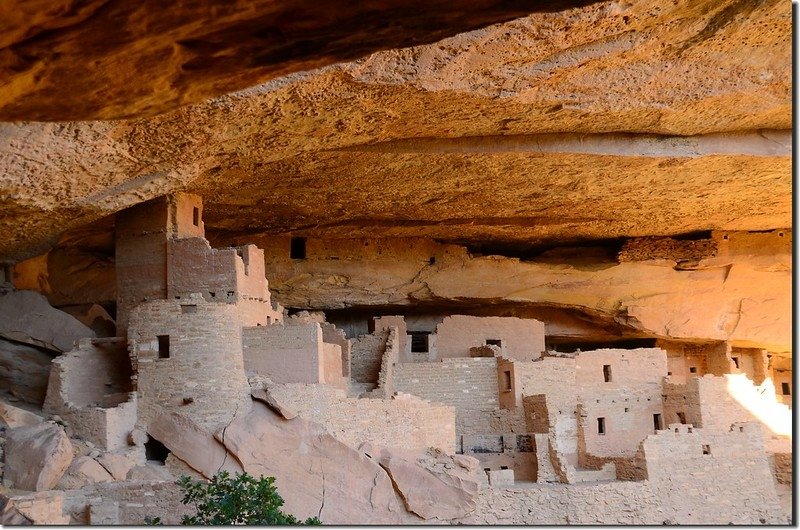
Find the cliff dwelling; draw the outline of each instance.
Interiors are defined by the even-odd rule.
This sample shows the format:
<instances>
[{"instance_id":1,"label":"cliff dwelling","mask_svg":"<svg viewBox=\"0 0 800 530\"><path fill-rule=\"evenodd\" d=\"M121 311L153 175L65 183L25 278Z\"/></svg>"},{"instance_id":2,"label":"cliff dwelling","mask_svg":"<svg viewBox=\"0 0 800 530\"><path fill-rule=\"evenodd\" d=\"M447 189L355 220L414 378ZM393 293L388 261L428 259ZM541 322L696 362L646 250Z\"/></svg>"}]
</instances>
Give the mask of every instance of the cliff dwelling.
<instances>
[{"instance_id":1,"label":"cliff dwelling","mask_svg":"<svg viewBox=\"0 0 800 530\"><path fill-rule=\"evenodd\" d=\"M155 2L30 6L14 0L5 8L0 109L0 525L141 525L154 516L173 526L192 513L177 482L181 476L205 483L223 472L273 478L288 515L334 525L598 525L793 525L793 378L791 4L783 2L467 1L460 13L440 1L355 3L350 12L318 2L198 2L164 7Z\"/></svg>"}]
</instances>

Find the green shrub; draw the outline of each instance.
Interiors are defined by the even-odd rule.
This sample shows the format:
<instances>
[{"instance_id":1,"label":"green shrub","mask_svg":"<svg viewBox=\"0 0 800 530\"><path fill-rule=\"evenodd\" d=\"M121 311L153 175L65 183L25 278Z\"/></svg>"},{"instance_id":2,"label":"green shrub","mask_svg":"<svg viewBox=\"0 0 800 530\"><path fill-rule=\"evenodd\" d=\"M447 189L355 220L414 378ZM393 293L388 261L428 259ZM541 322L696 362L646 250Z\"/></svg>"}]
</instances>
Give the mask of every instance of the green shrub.
<instances>
[{"instance_id":1,"label":"green shrub","mask_svg":"<svg viewBox=\"0 0 800 530\"><path fill-rule=\"evenodd\" d=\"M183 475L177 482L184 494L182 503L195 506L197 514L190 516L184 516L180 523L184 525L321 525L320 520L315 517L309 518L302 522L291 515L283 513L280 509L284 502L274 485L275 477L263 477L256 479L246 473L238 474L231 478L228 472L222 471L214 476L209 482L197 481ZM152 525L161 524L160 518L147 517L144 523Z\"/></svg>"}]
</instances>

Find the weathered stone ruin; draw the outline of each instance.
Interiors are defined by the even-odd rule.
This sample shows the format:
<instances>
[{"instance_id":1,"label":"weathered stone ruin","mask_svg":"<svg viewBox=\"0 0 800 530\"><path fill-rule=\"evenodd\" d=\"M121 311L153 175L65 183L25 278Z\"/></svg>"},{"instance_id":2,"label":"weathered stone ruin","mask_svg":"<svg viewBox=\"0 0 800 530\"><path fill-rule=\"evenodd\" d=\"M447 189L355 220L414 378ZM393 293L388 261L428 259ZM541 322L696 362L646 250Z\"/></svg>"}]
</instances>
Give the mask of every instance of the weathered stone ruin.
<instances>
[{"instance_id":1,"label":"weathered stone ruin","mask_svg":"<svg viewBox=\"0 0 800 530\"><path fill-rule=\"evenodd\" d=\"M560 0L546 3L469 0L455 12L449 3L377 1L345 11L319 3L230 2L159 6L152 2L41 6L10 0L0 45L1 84L0 151L0 525L142 525L149 516L175 525L189 512L176 481L181 475L204 481L223 471L273 477L288 514L338 525L513 524L753 525L793 523L793 347L790 51L791 8L779 3Z\"/></svg>"}]
</instances>

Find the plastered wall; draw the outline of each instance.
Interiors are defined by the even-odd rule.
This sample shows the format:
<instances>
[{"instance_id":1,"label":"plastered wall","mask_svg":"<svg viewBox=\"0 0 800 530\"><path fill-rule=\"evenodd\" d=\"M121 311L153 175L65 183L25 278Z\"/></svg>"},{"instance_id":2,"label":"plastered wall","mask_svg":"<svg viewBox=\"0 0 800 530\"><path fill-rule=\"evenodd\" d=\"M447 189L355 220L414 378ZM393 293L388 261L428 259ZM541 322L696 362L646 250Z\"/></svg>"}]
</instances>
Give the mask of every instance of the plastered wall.
<instances>
[{"instance_id":1,"label":"plastered wall","mask_svg":"<svg viewBox=\"0 0 800 530\"><path fill-rule=\"evenodd\" d=\"M646 436L655 432L655 414L660 415L660 427L667 425L663 416L662 393L662 380L668 370L666 352L657 348L641 348L632 350L606 349L583 352L576 356L576 381L579 389L580 403L580 430L585 452L593 456L606 457L633 456ZM604 434L599 433L598 418L603 418ZM610 381L605 381L607 375Z\"/></svg>"},{"instance_id":2,"label":"plastered wall","mask_svg":"<svg viewBox=\"0 0 800 530\"><path fill-rule=\"evenodd\" d=\"M243 333L244 366L247 371L270 377L275 383L325 383L326 357L320 324L316 322L299 324L287 325L278 324L267 326L244 328ZM341 349L335 345L328 345L327 366L331 371L331 380L338 373L341 379ZM337 367L332 357L335 347L339 358Z\"/></svg>"},{"instance_id":3,"label":"plastered wall","mask_svg":"<svg viewBox=\"0 0 800 530\"><path fill-rule=\"evenodd\" d=\"M445 318L436 328L436 345L439 358L469 357L469 348L485 345L487 340L500 340L502 356L510 359L521 360L532 360L539 357L545 349L544 342L545 331L543 323L532 319L521 319L513 317L478 317L462 315L454 315Z\"/></svg>"},{"instance_id":4,"label":"plastered wall","mask_svg":"<svg viewBox=\"0 0 800 530\"><path fill-rule=\"evenodd\" d=\"M206 302L200 294L179 300L157 300L137 306L131 314L128 343L136 376L136 386L139 397L139 413L138 424L145 427L163 409L177 411L211 430L222 424L229 422L238 408L247 407L250 403L250 390L245 376L242 352L242 330L235 305ZM169 337L169 358L163 358L158 339L159 335Z\"/></svg>"}]
</instances>

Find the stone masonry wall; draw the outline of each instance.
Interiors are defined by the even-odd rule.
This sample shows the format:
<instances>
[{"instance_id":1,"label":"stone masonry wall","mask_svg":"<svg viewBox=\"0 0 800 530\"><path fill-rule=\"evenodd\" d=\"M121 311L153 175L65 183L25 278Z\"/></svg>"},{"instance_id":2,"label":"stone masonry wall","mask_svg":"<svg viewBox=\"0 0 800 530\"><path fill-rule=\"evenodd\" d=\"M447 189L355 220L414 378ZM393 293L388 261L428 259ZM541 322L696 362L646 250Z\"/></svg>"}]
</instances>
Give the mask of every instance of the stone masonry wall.
<instances>
[{"instance_id":1,"label":"stone masonry wall","mask_svg":"<svg viewBox=\"0 0 800 530\"><path fill-rule=\"evenodd\" d=\"M677 524L784 524L789 522L782 517L760 436L754 430L757 426L750 424L735 428L734 432L710 434L698 429L688 432L688 426L679 426L676 434L673 428L648 437L644 443L649 479L641 482L619 481L572 484L531 485L484 489L478 498L475 512L459 522L466 524L534 525L539 524L625 524L648 525ZM709 445L710 454L703 455L703 445Z\"/></svg>"},{"instance_id":2,"label":"stone masonry wall","mask_svg":"<svg viewBox=\"0 0 800 530\"><path fill-rule=\"evenodd\" d=\"M204 226L202 220L202 199L198 196L183 192L147 201L117 213L115 220L115 256L117 303L117 336L126 337L129 313L138 304L147 300L166 299L167 292L166 241L176 238L203 238ZM194 224L194 209L198 210L198 224Z\"/></svg>"},{"instance_id":3,"label":"stone masonry wall","mask_svg":"<svg viewBox=\"0 0 800 530\"><path fill-rule=\"evenodd\" d=\"M144 427L162 410L175 410L211 430L230 421L237 410L250 405L249 387L244 371L241 328L235 305L206 302L200 295L194 295L187 299L175 300L158 300L139 305L131 314L128 343L136 376L136 387L139 397L139 416L137 424ZM158 336L167 336L169 343L169 358L161 351Z\"/></svg>"},{"instance_id":4,"label":"stone masonry wall","mask_svg":"<svg viewBox=\"0 0 800 530\"><path fill-rule=\"evenodd\" d=\"M382 330L366 335L361 335L351 341L351 378L355 381L361 383L366 383L377 384L384 352L385 352L389 335L389 330Z\"/></svg>"},{"instance_id":5,"label":"stone masonry wall","mask_svg":"<svg viewBox=\"0 0 800 530\"><path fill-rule=\"evenodd\" d=\"M395 391L411 394L427 400L453 406L456 410L456 433L461 434L489 434L494 432L492 418L499 409L496 358L449 358L440 362L424 363L400 363L395 366L394 375Z\"/></svg>"},{"instance_id":6,"label":"stone masonry wall","mask_svg":"<svg viewBox=\"0 0 800 530\"><path fill-rule=\"evenodd\" d=\"M410 339L408 333L408 328L404 316L382 316L373 318L375 331L387 330L391 327L398 327L399 353L399 358L401 362L412 362Z\"/></svg>"},{"instance_id":7,"label":"stone masonry wall","mask_svg":"<svg viewBox=\"0 0 800 530\"><path fill-rule=\"evenodd\" d=\"M511 317L480 317L461 315L454 315L445 318L436 328L436 340L437 350L439 358L469 357L469 348L485 345L487 340L500 340L502 356L511 359L529 361L538 358L545 349L544 340L545 333L544 324L536 320Z\"/></svg>"},{"instance_id":8,"label":"stone masonry wall","mask_svg":"<svg viewBox=\"0 0 800 530\"><path fill-rule=\"evenodd\" d=\"M728 431L711 431L684 425L670 425L668 429L648 437L643 444L649 481L663 503L665 520L682 524L750 524L779 522L780 509L774 482L763 443L760 425L753 423L737 423Z\"/></svg>"},{"instance_id":9,"label":"stone masonry wall","mask_svg":"<svg viewBox=\"0 0 800 530\"><path fill-rule=\"evenodd\" d=\"M59 415L70 424L76 435L107 450L113 450L127 446L128 435L135 425L137 414L136 396L133 392L131 365L125 341L121 339L82 339L75 349L54 359L50 373L47 396L43 407L46 412Z\"/></svg>"},{"instance_id":10,"label":"stone masonry wall","mask_svg":"<svg viewBox=\"0 0 800 530\"><path fill-rule=\"evenodd\" d=\"M378 376L376 388L367 393L366 397L383 398L390 398L394 393L394 368L398 362L400 353L399 348L399 331L397 327L390 327L385 350L382 356L380 370Z\"/></svg>"},{"instance_id":11,"label":"stone masonry wall","mask_svg":"<svg viewBox=\"0 0 800 530\"><path fill-rule=\"evenodd\" d=\"M301 417L321 424L335 437L354 448L367 441L380 445L409 449L421 449L429 447L436 447L450 453L455 452L455 407L425 401L410 395L400 395L384 400L347 398L343 391L324 385L285 384L271 386L268 391L280 402L295 410Z\"/></svg>"}]
</instances>

